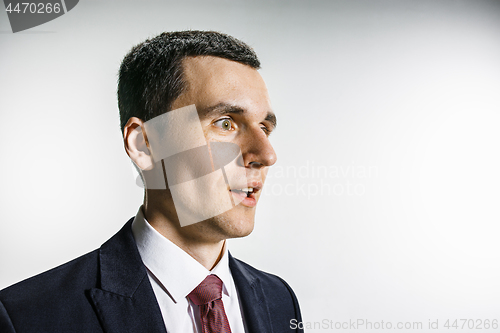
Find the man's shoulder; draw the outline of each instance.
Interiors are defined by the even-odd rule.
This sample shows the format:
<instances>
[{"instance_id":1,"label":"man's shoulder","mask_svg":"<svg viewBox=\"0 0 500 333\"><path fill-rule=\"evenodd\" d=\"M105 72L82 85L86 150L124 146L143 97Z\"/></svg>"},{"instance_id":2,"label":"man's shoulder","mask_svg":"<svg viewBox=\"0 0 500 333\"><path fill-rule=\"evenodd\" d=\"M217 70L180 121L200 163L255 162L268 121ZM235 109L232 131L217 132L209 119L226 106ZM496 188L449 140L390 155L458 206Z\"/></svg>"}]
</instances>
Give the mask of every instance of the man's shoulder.
<instances>
[{"instance_id":1,"label":"man's shoulder","mask_svg":"<svg viewBox=\"0 0 500 333\"><path fill-rule=\"evenodd\" d=\"M245 315L252 316L260 316L267 314L272 325L275 331L290 331L290 323L294 320L301 321L301 316L299 304L296 296L289 284L280 277L276 275L262 271L240 260L234 258L230 256L230 268L243 304L246 310ZM261 308L265 304L265 311L258 312L259 304Z\"/></svg>"},{"instance_id":2,"label":"man's shoulder","mask_svg":"<svg viewBox=\"0 0 500 333\"><path fill-rule=\"evenodd\" d=\"M265 287L271 289L285 291L283 290L292 291L291 287L287 283L284 279L274 274L263 271L258 269L239 259L232 257L233 263L231 266L232 270L239 269L243 274L249 281L257 281L254 279L258 279L261 284Z\"/></svg>"},{"instance_id":3,"label":"man's shoulder","mask_svg":"<svg viewBox=\"0 0 500 333\"><path fill-rule=\"evenodd\" d=\"M86 290L97 287L101 273L100 268L103 259L102 254L103 250L107 253L117 254L116 256L133 246L132 234L130 226L133 219L132 217L114 236L109 239L99 248L56 267L10 286L0 291L0 302L9 299L32 299L33 297L44 296L51 298L59 296L67 296L73 293L77 293L82 294L82 290ZM116 248L117 245L125 247Z\"/></svg>"},{"instance_id":4,"label":"man's shoulder","mask_svg":"<svg viewBox=\"0 0 500 333\"><path fill-rule=\"evenodd\" d=\"M297 312L298 310L298 302L295 293L287 282L279 276L260 270L240 260L230 256L230 267L234 278L235 273L239 276L239 280L242 277L251 285L259 284L267 297L275 300L277 305L281 302L286 303L293 304Z\"/></svg>"},{"instance_id":5,"label":"man's shoulder","mask_svg":"<svg viewBox=\"0 0 500 333\"><path fill-rule=\"evenodd\" d=\"M0 301L28 300L32 300L37 297L46 298L51 298L66 295L72 291L83 288L91 288L95 286L97 278L99 249L88 253L47 271L26 279L10 286L0 291ZM75 288L78 286L82 288Z\"/></svg>"},{"instance_id":6,"label":"man's shoulder","mask_svg":"<svg viewBox=\"0 0 500 333\"><path fill-rule=\"evenodd\" d=\"M101 289L100 295L118 290L118 295L130 295L147 276L145 269L141 265L130 227L132 218L120 231L107 241L98 249L88 253L59 266L15 284L0 291L0 331L14 332L14 327L17 332L100 332L103 331L96 312L97 302L92 297ZM107 287L106 291L102 288Z\"/></svg>"},{"instance_id":7,"label":"man's shoulder","mask_svg":"<svg viewBox=\"0 0 500 333\"><path fill-rule=\"evenodd\" d=\"M65 331L100 332L100 326L89 301L86 291L96 286L98 277L98 265L99 251L95 250L59 266L15 284L0 291L0 331L4 330L10 332L15 330L21 332L61 332Z\"/></svg>"}]
</instances>

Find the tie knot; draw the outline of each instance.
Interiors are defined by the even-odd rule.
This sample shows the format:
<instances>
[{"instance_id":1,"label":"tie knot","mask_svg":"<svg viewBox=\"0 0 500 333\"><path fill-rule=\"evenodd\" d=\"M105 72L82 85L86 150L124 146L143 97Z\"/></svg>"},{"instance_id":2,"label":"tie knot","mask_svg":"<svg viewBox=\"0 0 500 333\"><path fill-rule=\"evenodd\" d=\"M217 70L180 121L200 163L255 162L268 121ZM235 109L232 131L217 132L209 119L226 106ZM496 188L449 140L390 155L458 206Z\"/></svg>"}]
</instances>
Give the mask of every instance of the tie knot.
<instances>
[{"instance_id":1,"label":"tie knot","mask_svg":"<svg viewBox=\"0 0 500 333\"><path fill-rule=\"evenodd\" d=\"M222 280L215 275L209 275L187 296L193 303L197 305L201 305L209 303L222 297Z\"/></svg>"}]
</instances>

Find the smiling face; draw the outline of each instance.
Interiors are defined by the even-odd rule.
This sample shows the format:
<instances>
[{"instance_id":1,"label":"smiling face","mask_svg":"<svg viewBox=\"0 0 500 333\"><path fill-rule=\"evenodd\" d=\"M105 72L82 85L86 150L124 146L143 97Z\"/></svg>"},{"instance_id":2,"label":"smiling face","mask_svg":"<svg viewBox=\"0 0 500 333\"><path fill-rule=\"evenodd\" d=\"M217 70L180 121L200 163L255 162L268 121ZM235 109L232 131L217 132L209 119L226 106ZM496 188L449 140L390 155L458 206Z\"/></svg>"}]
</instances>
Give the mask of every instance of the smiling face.
<instances>
[{"instance_id":1,"label":"smiling face","mask_svg":"<svg viewBox=\"0 0 500 333\"><path fill-rule=\"evenodd\" d=\"M227 167L226 171L230 186L224 190L228 192L222 195L232 195L233 202L238 204L230 210L201 222L181 228L181 232L187 236L210 238L214 240L246 236L253 230L256 205L260 197L268 167L275 163L276 155L268 137L276 125L275 117L271 110L267 89L263 80L257 70L240 63L212 56L187 57L183 62L184 75L188 89L173 102L172 111L192 105L196 106L203 133L213 152L218 142L236 144L241 149L241 158ZM172 195L166 191L153 190L148 192L148 200L162 206L166 216L172 219ZM231 181L231 175L240 174L242 169L245 177L234 177Z\"/></svg>"}]
</instances>

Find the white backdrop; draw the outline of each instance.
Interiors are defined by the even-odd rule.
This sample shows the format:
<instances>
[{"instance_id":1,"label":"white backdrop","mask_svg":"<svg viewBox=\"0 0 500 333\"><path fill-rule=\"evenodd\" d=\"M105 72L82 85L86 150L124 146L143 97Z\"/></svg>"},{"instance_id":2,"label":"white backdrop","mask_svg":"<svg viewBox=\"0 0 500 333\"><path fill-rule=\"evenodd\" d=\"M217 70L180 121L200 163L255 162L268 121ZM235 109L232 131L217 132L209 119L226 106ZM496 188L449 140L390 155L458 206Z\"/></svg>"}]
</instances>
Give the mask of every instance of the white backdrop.
<instances>
[{"instance_id":1,"label":"white backdrop","mask_svg":"<svg viewBox=\"0 0 500 333\"><path fill-rule=\"evenodd\" d=\"M122 147L115 94L118 66L130 47L163 31L194 29L223 31L252 45L263 63L261 72L268 85L279 125L272 138L279 160L272 169L261 200L254 233L247 238L230 241L231 254L263 270L282 276L296 290L305 321L314 327L307 332L340 331L353 332L370 326L345 327L345 322L370 321L375 332L402 322L403 332L428 331L429 320L443 330L446 320L472 319L475 328L486 320L500 320L500 247L499 235L500 161L500 1L195 1L127 2L81 1L72 11L51 22L13 35L4 10L0 12L0 153L0 289L97 248L135 214L142 201L142 190L134 184L130 163Z\"/></svg>"}]
</instances>

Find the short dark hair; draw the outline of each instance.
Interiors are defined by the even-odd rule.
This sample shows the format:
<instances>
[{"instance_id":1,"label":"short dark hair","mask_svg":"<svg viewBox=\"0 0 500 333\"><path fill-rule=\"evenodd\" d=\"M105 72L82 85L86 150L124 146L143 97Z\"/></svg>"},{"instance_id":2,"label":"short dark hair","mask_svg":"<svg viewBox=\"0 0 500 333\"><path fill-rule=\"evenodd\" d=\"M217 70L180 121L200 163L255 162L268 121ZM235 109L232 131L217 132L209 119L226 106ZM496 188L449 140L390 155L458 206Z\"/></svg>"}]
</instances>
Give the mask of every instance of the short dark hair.
<instances>
[{"instance_id":1,"label":"short dark hair","mask_svg":"<svg viewBox=\"0 0 500 333\"><path fill-rule=\"evenodd\" d=\"M243 42L226 34L212 31L181 31L179 32L165 32L151 39L145 41L132 48L123 60L120 67L117 93L120 116L120 123L122 131L130 117L137 117L143 121L147 121L170 110L173 102L186 88L186 83L183 76L182 60L186 57L195 56L215 56L231 60L259 69L260 63L253 49Z\"/></svg>"}]
</instances>

